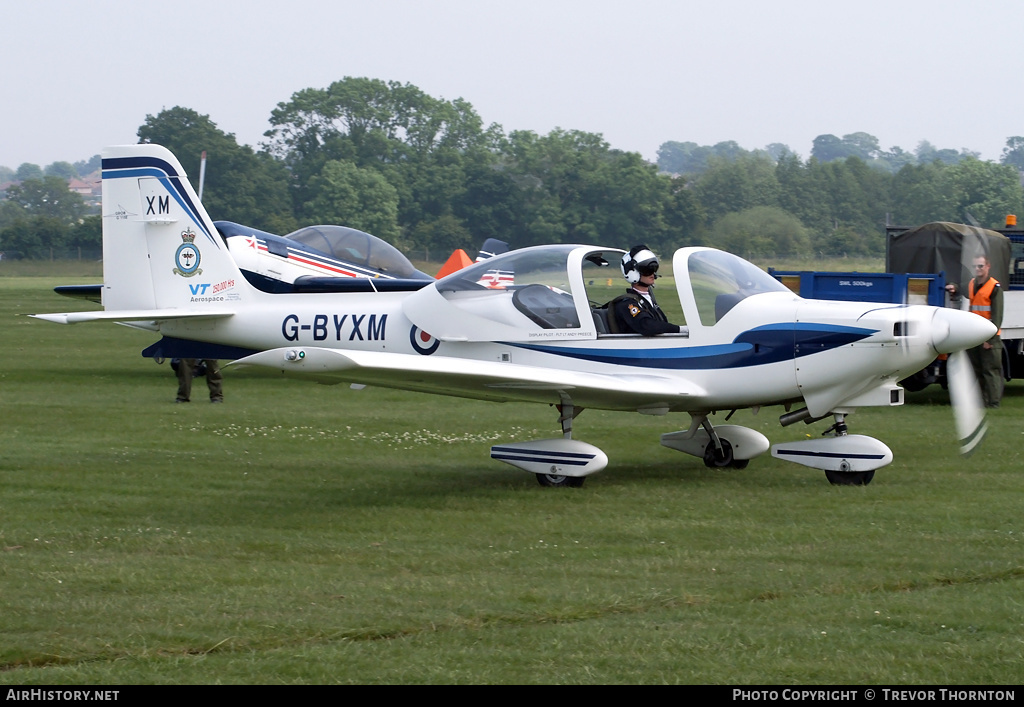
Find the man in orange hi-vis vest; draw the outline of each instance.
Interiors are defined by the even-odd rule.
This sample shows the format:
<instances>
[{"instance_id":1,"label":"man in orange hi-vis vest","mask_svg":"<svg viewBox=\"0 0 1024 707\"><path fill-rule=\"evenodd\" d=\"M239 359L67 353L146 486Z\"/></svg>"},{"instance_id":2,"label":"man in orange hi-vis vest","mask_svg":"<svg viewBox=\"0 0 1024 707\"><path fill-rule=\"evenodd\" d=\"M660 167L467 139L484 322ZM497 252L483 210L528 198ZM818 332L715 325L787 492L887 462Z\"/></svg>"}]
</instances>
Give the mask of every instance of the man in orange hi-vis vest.
<instances>
[{"instance_id":1,"label":"man in orange hi-vis vest","mask_svg":"<svg viewBox=\"0 0 1024 707\"><path fill-rule=\"evenodd\" d=\"M1002 345L999 331L991 339L978 346L968 350L968 356L979 382L985 407L998 409L1003 392L1004 381L1002 367ZM1003 312L1003 301L1002 292L999 282L990 276L990 262L986 256L977 256L973 262L974 276L965 289L970 302L971 311L991 321L997 328L1001 327ZM955 284L949 284L945 288L954 294L958 293L959 289Z\"/></svg>"}]
</instances>

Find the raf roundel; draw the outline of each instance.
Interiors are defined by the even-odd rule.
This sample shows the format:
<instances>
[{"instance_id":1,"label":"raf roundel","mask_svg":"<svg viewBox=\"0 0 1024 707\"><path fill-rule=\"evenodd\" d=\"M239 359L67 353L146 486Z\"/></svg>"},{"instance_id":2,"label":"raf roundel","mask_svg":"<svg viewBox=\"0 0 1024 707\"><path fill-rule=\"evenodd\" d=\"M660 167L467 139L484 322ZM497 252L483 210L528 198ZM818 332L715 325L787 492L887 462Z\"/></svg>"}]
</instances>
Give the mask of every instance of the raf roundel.
<instances>
[{"instance_id":1,"label":"raf roundel","mask_svg":"<svg viewBox=\"0 0 1024 707\"><path fill-rule=\"evenodd\" d=\"M415 351L422 355L429 355L434 353L440 345L440 341L418 327L412 326L410 333L410 341L412 346Z\"/></svg>"}]
</instances>

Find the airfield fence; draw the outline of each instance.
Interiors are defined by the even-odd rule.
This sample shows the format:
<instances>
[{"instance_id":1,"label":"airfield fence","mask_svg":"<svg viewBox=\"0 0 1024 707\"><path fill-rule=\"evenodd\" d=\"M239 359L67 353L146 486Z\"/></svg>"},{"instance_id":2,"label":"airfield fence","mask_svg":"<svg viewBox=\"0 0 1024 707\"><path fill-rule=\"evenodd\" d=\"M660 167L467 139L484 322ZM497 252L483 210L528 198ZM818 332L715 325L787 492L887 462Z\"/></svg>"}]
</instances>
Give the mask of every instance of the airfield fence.
<instances>
[{"instance_id":1,"label":"airfield fence","mask_svg":"<svg viewBox=\"0 0 1024 707\"><path fill-rule=\"evenodd\" d=\"M0 250L0 261L9 260L38 260L61 261L102 261L102 248L77 248L49 248L40 252L28 253L16 250Z\"/></svg>"}]
</instances>

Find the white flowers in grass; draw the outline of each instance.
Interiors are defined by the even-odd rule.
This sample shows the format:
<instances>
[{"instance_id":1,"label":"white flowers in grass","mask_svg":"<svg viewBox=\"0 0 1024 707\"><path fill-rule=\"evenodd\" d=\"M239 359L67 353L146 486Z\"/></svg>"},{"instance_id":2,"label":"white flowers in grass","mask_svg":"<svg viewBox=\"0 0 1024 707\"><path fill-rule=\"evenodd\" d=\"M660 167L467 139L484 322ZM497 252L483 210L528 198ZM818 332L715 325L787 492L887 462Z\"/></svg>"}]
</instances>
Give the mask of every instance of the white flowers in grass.
<instances>
[{"instance_id":1,"label":"white flowers in grass","mask_svg":"<svg viewBox=\"0 0 1024 707\"><path fill-rule=\"evenodd\" d=\"M221 427L180 425L179 429L193 433L204 432L229 438L263 438L292 439L304 441L341 440L379 444L407 449L421 446L472 443L483 443L522 438L534 439L541 434L538 430L519 427L497 430L453 433L427 429L408 431L376 431L372 432L354 431L349 425L343 429L327 430L309 426L246 426L232 423Z\"/></svg>"}]
</instances>

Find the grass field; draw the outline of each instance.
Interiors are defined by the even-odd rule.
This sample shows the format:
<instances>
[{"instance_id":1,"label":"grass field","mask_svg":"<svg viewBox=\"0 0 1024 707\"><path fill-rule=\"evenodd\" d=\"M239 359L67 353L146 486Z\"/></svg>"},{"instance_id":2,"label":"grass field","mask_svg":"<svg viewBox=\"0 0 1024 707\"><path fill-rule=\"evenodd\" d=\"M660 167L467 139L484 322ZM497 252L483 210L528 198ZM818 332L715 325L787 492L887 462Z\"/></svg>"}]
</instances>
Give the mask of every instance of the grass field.
<instances>
[{"instance_id":1,"label":"grass field","mask_svg":"<svg viewBox=\"0 0 1024 707\"><path fill-rule=\"evenodd\" d=\"M850 418L851 432L873 435L888 443L896 457L867 487L831 487L820 472L762 457L742 471L710 471L698 460L659 446L658 434L687 426L687 416L655 418L587 410L576 421L575 436L605 449L611 464L581 489L542 489L530 475L487 458L490 443L557 434L556 412L543 406L489 404L367 388L362 391L287 381L226 369L224 405L174 405L175 376L139 354L156 336L112 324L61 326L14 315L74 309L78 303L51 294L52 285L96 282L97 277L0 277L0 685L386 683L1017 685L1024 674L1024 477L1021 456L1024 385L1012 383L982 448L967 461L958 457L946 395L940 389L909 395L906 407L862 411ZM826 425L779 427L780 408L733 416L778 441L820 433Z\"/></svg>"}]
</instances>

